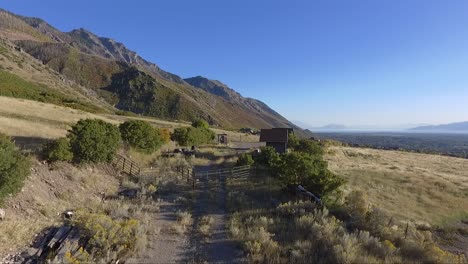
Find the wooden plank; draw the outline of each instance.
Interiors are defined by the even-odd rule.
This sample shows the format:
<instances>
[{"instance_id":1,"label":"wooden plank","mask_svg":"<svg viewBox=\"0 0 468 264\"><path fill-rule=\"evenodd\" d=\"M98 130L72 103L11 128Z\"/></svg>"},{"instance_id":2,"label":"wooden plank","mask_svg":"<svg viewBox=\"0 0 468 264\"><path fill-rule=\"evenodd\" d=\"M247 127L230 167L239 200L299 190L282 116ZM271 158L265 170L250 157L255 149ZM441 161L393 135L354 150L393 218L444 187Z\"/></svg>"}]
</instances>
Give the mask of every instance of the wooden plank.
<instances>
[{"instance_id":1,"label":"wooden plank","mask_svg":"<svg viewBox=\"0 0 468 264\"><path fill-rule=\"evenodd\" d=\"M50 241L47 246L47 247L52 248L55 244L56 243L61 240L64 236L68 235L68 232L73 228L69 226L62 226L55 234L53 238Z\"/></svg>"}]
</instances>

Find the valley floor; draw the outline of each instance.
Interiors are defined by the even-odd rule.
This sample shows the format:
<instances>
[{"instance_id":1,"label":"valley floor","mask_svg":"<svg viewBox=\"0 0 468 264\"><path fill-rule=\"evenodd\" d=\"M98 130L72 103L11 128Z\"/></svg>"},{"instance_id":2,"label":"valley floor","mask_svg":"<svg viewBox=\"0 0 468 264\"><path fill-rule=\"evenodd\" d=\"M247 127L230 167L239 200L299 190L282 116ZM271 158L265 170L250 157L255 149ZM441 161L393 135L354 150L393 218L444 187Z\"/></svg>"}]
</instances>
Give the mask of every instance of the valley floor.
<instances>
[{"instance_id":1,"label":"valley floor","mask_svg":"<svg viewBox=\"0 0 468 264\"><path fill-rule=\"evenodd\" d=\"M348 190L357 189L365 191L374 205L384 209L401 220L412 220L435 225L441 225L453 223L464 218L468 218L468 159L455 158L437 155L421 154L405 152L345 147L331 147L326 156L331 170L347 179Z\"/></svg>"}]
</instances>

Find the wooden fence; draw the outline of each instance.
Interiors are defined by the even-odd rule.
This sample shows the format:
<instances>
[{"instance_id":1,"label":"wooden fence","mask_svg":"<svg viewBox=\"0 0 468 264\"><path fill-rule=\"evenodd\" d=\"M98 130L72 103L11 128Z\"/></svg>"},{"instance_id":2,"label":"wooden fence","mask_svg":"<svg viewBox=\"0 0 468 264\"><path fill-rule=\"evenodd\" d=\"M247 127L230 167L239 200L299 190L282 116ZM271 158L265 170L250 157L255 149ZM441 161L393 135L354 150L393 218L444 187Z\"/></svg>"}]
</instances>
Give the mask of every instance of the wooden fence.
<instances>
[{"instance_id":1,"label":"wooden fence","mask_svg":"<svg viewBox=\"0 0 468 264\"><path fill-rule=\"evenodd\" d=\"M129 175L132 176L136 177L140 175L141 171L141 169L136 163L129 159L121 155L117 154L112 163L112 165L120 171Z\"/></svg>"},{"instance_id":2,"label":"wooden fence","mask_svg":"<svg viewBox=\"0 0 468 264\"><path fill-rule=\"evenodd\" d=\"M228 176L235 177L245 177L250 175L251 170L251 166L247 165L248 166L240 166L231 168L227 168L217 169L205 171L198 171L194 173L195 178L196 177L230 177Z\"/></svg>"}]
</instances>

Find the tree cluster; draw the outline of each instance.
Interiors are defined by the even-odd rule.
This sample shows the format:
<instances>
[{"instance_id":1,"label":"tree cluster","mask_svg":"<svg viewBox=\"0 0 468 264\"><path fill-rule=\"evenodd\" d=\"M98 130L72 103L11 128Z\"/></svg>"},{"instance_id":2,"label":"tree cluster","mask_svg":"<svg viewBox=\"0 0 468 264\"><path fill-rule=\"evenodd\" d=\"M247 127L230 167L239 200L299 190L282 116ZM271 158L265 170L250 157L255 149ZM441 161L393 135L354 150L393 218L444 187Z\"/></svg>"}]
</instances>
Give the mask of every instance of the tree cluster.
<instances>
[{"instance_id":1,"label":"tree cluster","mask_svg":"<svg viewBox=\"0 0 468 264\"><path fill-rule=\"evenodd\" d=\"M191 127L182 127L174 129L174 131L171 136L171 140L176 142L182 146L197 146L210 143L215 139L215 133L209 129L209 126L207 122L203 120L200 120L193 122Z\"/></svg>"},{"instance_id":2,"label":"tree cluster","mask_svg":"<svg viewBox=\"0 0 468 264\"><path fill-rule=\"evenodd\" d=\"M51 162L58 161L74 161L79 163L98 162L106 162L111 161L120 146L122 141L139 151L148 154L155 152L165 143L169 142L169 132L166 130L162 130L154 128L147 122L139 120L126 121L118 127L104 121L96 119L79 120L69 131L66 138L61 138L53 142L47 144L44 149L44 158Z\"/></svg>"},{"instance_id":3,"label":"tree cluster","mask_svg":"<svg viewBox=\"0 0 468 264\"><path fill-rule=\"evenodd\" d=\"M337 190L340 186L344 184L344 179L336 175L329 170L327 162L323 158L323 149L321 145L311 140L303 139L299 139L292 135L288 145L290 152L279 155L273 147L262 147L259 153L253 156L254 160L256 164L271 169L274 176L278 177L285 186L290 185L301 185L308 190L321 197L327 196Z\"/></svg>"}]
</instances>

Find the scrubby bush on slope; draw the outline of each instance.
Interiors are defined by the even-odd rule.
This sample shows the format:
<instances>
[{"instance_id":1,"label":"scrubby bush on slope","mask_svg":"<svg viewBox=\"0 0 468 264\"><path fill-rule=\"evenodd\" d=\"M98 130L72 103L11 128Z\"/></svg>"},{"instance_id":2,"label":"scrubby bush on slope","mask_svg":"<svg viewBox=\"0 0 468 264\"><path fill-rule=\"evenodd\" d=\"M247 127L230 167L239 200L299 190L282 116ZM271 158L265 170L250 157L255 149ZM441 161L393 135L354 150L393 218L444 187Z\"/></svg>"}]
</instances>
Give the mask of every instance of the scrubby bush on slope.
<instances>
[{"instance_id":1,"label":"scrubby bush on slope","mask_svg":"<svg viewBox=\"0 0 468 264\"><path fill-rule=\"evenodd\" d=\"M45 159L46 159L50 162L59 161L71 161L73 158L73 154L71 151L71 146L69 140L66 138L60 138L55 141L51 142L46 145L44 149L44 153Z\"/></svg>"},{"instance_id":2,"label":"scrubby bush on slope","mask_svg":"<svg viewBox=\"0 0 468 264\"><path fill-rule=\"evenodd\" d=\"M7 135L0 134L0 204L3 199L9 195L18 192L22 188L25 178L29 175L31 166L29 160L25 157L18 151L13 143Z\"/></svg>"},{"instance_id":3,"label":"scrubby bush on slope","mask_svg":"<svg viewBox=\"0 0 468 264\"><path fill-rule=\"evenodd\" d=\"M174 131L171 136L171 140L176 142L182 146L187 146L192 145L196 146L210 143L214 140L215 136L214 132L208 128L208 124L204 121L197 121L192 124L192 127L182 127L174 129Z\"/></svg>"},{"instance_id":4,"label":"scrubby bush on slope","mask_svg":"<svg viewBox=\"0 0 468 264\"><path fill-rule=\"evenodd\" d=\"M161 147L164 142L164 140L159 130L153 127L148 123L144 121L138 120L133 120L122 123L119 127L120 131L123 141L128 143L131 146L137 149L138 151L150 154L157 150Z\"/></svg>"},{"instance_id":5,"label":"scrubby bush on slope","mask_svg":"<svg viewBox=\"0 0 468 264\"><path fill-rule=\"evenodd\" d=\"M120 138L121 140L119 129L113 125L97 119L87 119L78 121L69 132L68 136L75 159L80 162L104 162L112 160L120 144Z\"/></svg>"},{"instance_id":6,"label":"scrubby bush on slope","mask_svg":"<svg viewBox=\"0 0 468 264\"><path fill-rule=\"evenodd\" d=\"M97 260L107 262L114 262L119 259L127 257L134 252L137 246L139 238L144 232L140 225L139 221L134 219L113 219L109 216L104 214L88 213L83 211L79 211L75 220L74 221L76 225L84 231L84 235L90 239L88 242L87 247L92 256Z\"/></svg>"},{"instance_id":7,"label":"scrubby bush on slope","mask_svg":"<svg viewBox=\"0 0 468 264\"><path fill-rule=\"evenodd\" d=\"M292 153L287 153L281 156L281 160L277 166L277 173L282 182L286 185L293 184L300 184L313 193L322 197L327 195L338 189L344 182L342 178L334 174L328 170L327 162L323 160L321 156L298 152L290 152Z\"/></svg>"},{"instance_id":8,"label":"scrubby bush on slope","mask_svg":"<svg viewBox=\"0 0 468 264\"><path fill-rule=\"evenodd\" d=\"M261 147L260 149L260 153L257 154L253 156L255 163L258 165L264 166L268 168L273 168L278 164L280 160L280 156L273 147Z\"/></svg>"}]
</instances>

